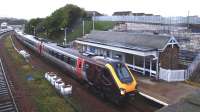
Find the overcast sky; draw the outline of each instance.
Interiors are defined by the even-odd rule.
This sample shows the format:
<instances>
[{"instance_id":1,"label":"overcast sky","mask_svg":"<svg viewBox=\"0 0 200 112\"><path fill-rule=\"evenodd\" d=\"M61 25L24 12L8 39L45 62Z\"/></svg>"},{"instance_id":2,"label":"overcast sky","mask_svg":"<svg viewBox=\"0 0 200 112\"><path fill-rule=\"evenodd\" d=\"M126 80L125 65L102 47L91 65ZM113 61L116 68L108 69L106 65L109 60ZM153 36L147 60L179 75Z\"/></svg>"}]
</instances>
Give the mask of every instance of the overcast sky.
<instances>
[{"instance_id":1,"label":"overcast sky","mask_svg":"<svg viewBox=\"0 0 200 112\"><path fill-rule=\"evenodd\" d=\"M69 3L77 5L85 9L86 10L95 10L105 14L111 15L114 11L124 11L141 12L157 14L165 16L187 16L188 10L190 11L190 15L199 15L200 17L200 1L198 0L0 0L0 17L8 17L23 18L27 19L39 17L45 17L49 15L55 10Z\"/></svg>"}]
</instances>

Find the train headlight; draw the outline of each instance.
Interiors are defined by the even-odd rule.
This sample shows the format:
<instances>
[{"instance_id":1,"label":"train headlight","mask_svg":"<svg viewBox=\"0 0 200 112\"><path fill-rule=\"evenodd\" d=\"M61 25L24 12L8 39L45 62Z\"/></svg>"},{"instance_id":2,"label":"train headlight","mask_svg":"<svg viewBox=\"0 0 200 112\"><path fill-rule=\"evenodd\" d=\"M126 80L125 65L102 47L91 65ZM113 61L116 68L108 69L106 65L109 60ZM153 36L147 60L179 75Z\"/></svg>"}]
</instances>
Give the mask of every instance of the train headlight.
<instances>
[{"instance_id":1,"label":"train headlight","mask_svg":"<svg viewBox=\"0 0 200 112\"><path fill-rule=\"evenodd\" d=\"M120 90L120 94L123 95L125 95L126 92L124 88L123 90L122 87Z\"/></svg>"}]
</instances>

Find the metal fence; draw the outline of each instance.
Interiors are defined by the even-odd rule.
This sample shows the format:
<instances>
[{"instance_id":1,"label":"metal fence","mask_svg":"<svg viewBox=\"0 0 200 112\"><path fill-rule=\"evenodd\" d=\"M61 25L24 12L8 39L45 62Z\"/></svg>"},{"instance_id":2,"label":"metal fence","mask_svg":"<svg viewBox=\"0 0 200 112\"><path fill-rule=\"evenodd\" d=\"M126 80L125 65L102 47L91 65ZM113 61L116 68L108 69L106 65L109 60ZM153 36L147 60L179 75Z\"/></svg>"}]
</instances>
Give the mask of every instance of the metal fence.
<instances>
[{"instance_id":1,"label":"metal fence","mask_svg":"<svg viewBox=\"0 0 200 112\"><path fill-rule=\"evenodd\" d=\"M131 22L146 23L163 24L200 24L200 17L196 16L182 17L184 16L170 17L154 16L97 16L93 18L95 19L93 20L98 21L118 21Z\"/></svg>"},{"instance_id":2,"label":"metal fence","mask_svg":"<svg viewBox=\"0 0 200 112\"><path fill-rule=\"evenodd\" d=\"M190 76L191 76L194 71L195 73L196 68L197 70L200 64L200 53L199 53L194 60L189 66L186 71L186 75L185 76L187 80Z\"/></svg>"}]
</instances>

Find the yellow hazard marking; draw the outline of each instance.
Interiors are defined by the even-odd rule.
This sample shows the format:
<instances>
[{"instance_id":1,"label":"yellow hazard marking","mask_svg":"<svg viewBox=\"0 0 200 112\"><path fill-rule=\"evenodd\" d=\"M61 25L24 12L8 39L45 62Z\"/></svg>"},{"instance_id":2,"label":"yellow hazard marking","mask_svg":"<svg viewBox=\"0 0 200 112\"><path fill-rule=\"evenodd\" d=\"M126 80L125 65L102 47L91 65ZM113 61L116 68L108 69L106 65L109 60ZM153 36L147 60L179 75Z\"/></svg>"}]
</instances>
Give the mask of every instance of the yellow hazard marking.
<instances>
[{"instance_id":1,"label":"yellow hazard marking","mask_svg":"<svg viewBox=\"0 0 200 112\"><path fill-rule=\"evenodd\" d=\"M123 89L127 92L135 91L137 89L135 88L137 83L136 82L136 81L133 76L129 69L127 68L130 74L133 79L133 81L131 83L127 84L121 82L118 77L114 69L110 64L106 64L106 66L110 71L112 75L114 78L114 79L117 84L119 88Z\"/></svg>"}]
</instances>

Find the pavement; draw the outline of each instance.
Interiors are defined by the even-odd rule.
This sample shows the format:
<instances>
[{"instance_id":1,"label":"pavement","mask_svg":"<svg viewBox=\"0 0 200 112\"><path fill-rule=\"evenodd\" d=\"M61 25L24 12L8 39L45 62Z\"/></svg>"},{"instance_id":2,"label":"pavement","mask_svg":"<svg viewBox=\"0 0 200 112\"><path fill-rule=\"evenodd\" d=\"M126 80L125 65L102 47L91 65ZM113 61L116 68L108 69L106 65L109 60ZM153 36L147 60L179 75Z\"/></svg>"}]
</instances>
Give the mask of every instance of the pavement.
<instances>
[{"instance_id":1,"label":"pavement","mask_svg":"<svg viewBox=\"0 0 200 112\"><path fill-rule=\"evenodd\" d=\"M192 86L183 82L174 82L156 81L152 80L148 77L146 77L138 76L137 79L139 85L138 88L141 93L144 94L149 97L153 99L168 105L176 103L182 98L197 91L198 90L200 90L200 88Z\"/></svg>"}]
</instances>

